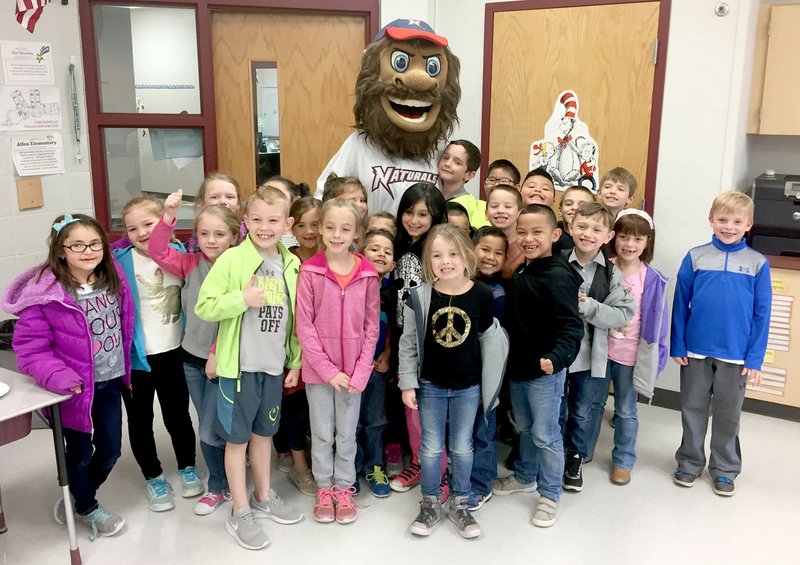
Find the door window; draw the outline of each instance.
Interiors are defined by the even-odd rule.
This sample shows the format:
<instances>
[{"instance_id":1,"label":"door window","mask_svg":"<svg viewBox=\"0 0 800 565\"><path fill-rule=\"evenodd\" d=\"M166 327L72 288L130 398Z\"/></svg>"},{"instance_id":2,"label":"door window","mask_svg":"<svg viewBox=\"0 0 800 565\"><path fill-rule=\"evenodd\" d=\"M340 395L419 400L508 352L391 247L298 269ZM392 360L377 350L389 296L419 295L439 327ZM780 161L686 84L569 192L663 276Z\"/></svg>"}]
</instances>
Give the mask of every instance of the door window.
<instances>
[{"instance_id":1,"label":"door window","mask_svg":"<svg viewBox=\"0 0 800 565\"><path fill-rule=\"evenodd\" d=\"M251 62L253 90L256 158L256 177L258 186L270 177L281 175L280 161L281 157L280 128L278 94L278 75L277 62L271 61Z\"/></svg>"}]
</instances>

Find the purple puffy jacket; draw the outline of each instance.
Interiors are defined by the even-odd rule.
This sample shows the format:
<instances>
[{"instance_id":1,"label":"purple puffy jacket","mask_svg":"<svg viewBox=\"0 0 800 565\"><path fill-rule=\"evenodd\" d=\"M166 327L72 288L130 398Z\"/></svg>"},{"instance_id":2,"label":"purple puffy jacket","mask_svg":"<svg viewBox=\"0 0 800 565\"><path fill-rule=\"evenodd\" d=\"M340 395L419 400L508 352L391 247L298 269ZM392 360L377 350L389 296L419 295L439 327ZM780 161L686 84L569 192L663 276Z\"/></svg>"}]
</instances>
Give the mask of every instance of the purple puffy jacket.
<instances>
[{"instance_id":1,"label":"purple puffy jacket","mask_svg":"<svg viewBox=\"0 0 800 565\"><path fill-rule=\"evenodd\" d=\"M54 393L68 394L70 388L80 385L84 391L61 403L62 423L64 427L87 433L93 432L91 413L94 391L94 369L92 340L84 313L48 268L39 276L40 267L35 267L18 276L6 289L0 302L3 310L19 317L14 331L13 344L19 371L29 375L41 386ZM116 265L121 281L120 304L126 372L123 378L124 385L130 389L130 351L132 343L135 311L129 287L120 267Z\"/></svg>"}]
</instances>

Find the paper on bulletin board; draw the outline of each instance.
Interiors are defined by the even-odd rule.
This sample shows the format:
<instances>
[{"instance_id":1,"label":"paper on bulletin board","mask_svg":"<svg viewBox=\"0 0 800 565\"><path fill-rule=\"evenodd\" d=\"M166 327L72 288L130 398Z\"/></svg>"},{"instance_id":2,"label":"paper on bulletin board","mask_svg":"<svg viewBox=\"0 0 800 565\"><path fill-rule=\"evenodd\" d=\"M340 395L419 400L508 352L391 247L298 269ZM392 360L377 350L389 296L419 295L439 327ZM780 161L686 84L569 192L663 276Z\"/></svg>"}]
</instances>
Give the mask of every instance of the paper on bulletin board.
<instances>
[{"instance_id":1,"label":"paper on bulletin board","mask_svg":"<svg viewBox=\"0 0 800 565\"><path fill-rule=\"evenodd\" d=\"M46 85L54 85L54 74L51 47L49 43L35 42L0 41L0 56L2 60L5 84Z\"/></svg>"},{"instance_id":2,"label":"paper on bulletin board","mask_svg":"<svg viewBox=\"0 0 800 565\"><path fill-rule=\"evenodd\" d=\"M63 141L61 135L57 133L11 136L12 157L18 175L22 177L64 173Z\"/></svg>"},{"instance_id":3,"label":"paper on bulletin board","mask_svg":"<svg viewBox=\"0 0 800 565\"><path fill-rule=\"evenodd\" d=\"M59 87L0 87L0 131L55 130L60 130L62 126L62 109Z\"/></svg>"}]
</instances>

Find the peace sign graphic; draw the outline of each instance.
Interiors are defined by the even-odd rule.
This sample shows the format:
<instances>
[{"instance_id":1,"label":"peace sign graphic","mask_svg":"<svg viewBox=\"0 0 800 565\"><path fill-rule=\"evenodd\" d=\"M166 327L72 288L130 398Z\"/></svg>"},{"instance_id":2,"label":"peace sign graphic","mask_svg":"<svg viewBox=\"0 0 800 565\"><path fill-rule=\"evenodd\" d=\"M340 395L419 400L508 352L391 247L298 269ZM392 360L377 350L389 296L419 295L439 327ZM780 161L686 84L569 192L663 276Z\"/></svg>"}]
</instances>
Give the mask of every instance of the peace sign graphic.
<instances>
[{"instance_id":1,"label":"peace sign graphic","mask_svg":"<svg viewBox=\"0 0 800 565\"><path fill-rule=\"evenodd\" d=\"M467 313L461 309L456 307L449 306L438 310L433 315L431 321L433 328L433 335L436 342L443 347L448 348L454 348L464 343L471 329L471 320ZM454 324L454 318L457 314L464 322L464 328L462 333L459 333ZM446 324L444 328L437 330L436 325L437 320L446 313Z\"/></svg>"}]
</instances>

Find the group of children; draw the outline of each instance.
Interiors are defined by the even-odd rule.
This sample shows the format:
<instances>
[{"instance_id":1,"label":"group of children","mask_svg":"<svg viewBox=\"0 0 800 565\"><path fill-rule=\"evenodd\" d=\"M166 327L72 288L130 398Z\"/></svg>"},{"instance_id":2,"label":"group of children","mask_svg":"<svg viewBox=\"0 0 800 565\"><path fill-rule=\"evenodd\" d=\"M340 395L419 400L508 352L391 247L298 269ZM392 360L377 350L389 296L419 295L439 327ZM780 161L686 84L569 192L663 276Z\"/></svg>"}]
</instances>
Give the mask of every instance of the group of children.
<instances>
[{"instance_id":1,"label":"group of children","mask_svg":"<svg viewBox=\"0 0 800 565\"><path fill-rule=\"evenodd\" d=\"M155 395L175 452L182 497L196 497L195 514L208 515L231 499L224 527L240 546L257 550L270 544L259 518L292 525L304 517L271 487L271 452L300 491L314 498L312 516L317 522L349 523L357 519L361 475L377 498L421 485L422 501L409 531L428 536L445 509L462 538L482 535L473 513L494 495L539 492L531 523L544 528L555 523L562 491L583 489L582 465L592 460L611 382L614 389L614 444L610 481L627 485L636 460L637 397L650 398L667 358L667 279L652 267L655 232L651 216L631 207L637 181L626 169L612 169L601 178L598 195L579 185L564 191L556 215L553 179L541 168L522 176L509 160L493 161L484 180L486 203L463 189L476 172L481 158L475 145L462 140L449 143L438 165L441 184L415 183L400 198L397 217L382 211L366 217L367 192L357 179L330 177L321 203L286 178L271 179L242 204L237 181L224 173L212 173L201 184L189 253L173 236L182 191L161 202L149 196L134 197L121 211L127 237L112 245L95 219L80 214L59 216L51 229L47 262L21 275L3 294L3 309L20 317L13 337L19 368L51 391L74 394L62 407L72 504L56 503L55 518L63 523L69 506L92 528L93 537L119 533L125 521L99 504L95 496L120 455L122 404L126 407L131 448L145 478L149 509L160 512L174 507L173 490L159 462L153 431ZM714 236L711 243L691 250L680 268L672 318L672 354L681 366L683 435L674 482L690 487L705 467L704 441L710 405L714 406L710 468L716 494L731 495L741 466L737 429L746 379L757 380L766 345L771 291L767 261L743 242L752 221L752 201L741 193L723 193L714 200L709 217ZM498 417L512 427L511 476L497 480ZM197 412L201 451L209 472L205 486L195 466L195 433L187 407L190 397ZM248 497L245 468L251 467L254 489ZM404 468L402 443L411 456Z\"/></svg>"}]
</instances>

